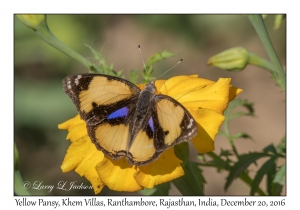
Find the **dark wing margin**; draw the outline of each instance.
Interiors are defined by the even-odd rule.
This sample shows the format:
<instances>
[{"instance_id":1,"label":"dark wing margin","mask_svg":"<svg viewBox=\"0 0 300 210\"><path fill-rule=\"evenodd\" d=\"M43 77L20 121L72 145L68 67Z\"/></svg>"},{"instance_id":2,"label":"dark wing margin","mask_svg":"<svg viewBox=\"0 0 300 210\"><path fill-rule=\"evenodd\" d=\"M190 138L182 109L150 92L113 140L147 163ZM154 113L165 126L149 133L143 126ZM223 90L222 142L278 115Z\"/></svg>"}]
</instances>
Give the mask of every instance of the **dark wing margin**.
<instances>
[{"instance_id":1,"label":"dark wing margin","mask_svg":"<svg viewBox=\"0 0 300 210\"><path fill-rule=\"evenodd\" d=\"M173 146L182 142L186 142L190 140L197 135L198 131L197 123L189 112L178 102L174 99L168 96L164 95L157 95L155 99L156 101L156 106L153 112L154 130L155 130L154 134L154 138L155 146L157 151L163 151Z\"/></svg>"},{"instance_id":2,"label":"dark wing margin","mask_svg":"<svg viewBox=\"0 0 300 210\"><path fill-rule=\"evenodd\" d=\"M77 109L82 119L91 124L96 124L102 120L108 115L110 114L109 112L121 104L130 102L134 100L139 96L140 90L137 86L130 82L124 79L112 76L99 74L78 74L65 77L62 82L64 90L69 97L71 98Z\"/></svg>"}]
</instances>

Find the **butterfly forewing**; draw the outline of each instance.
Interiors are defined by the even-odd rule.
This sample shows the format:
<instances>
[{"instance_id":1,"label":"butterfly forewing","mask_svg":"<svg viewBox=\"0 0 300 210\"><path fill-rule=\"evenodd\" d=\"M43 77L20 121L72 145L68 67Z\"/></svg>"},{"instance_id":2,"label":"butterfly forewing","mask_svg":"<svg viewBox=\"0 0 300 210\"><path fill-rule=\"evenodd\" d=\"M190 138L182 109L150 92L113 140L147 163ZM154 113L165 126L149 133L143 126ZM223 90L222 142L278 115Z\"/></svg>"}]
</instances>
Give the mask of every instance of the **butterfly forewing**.
<instances>
[{"instance_id":1,"label":"butterfly forewing","mask_svg":"<svg viewBox=\"0 0 300 210\"><path fill-rule=\"evenodd\" d=\"M117 77L110 76L97 74L83 74L81 75L73 75L66 77L63 81L63 86L65 91L69 96L72 100L76 107L82 119L86 121L89 124L96 124L100 122L104 119L110 114L124 104L124 103L133 102L137 99L140 89L133 84L125 80L121 79Z\"/></svg>"},{"instance_id":2,"label":"butterfly forewing","mask_svg":"<svg viewBox=\"0 0 300 210\"><path fill-rule=\"evenodd\" d=\"M155 101L156 99L156 107L155 111L153 115L155 130L154 134L154 138L155 144L157 151L162 151L175 145L185 141L188 141L195 137L198 131L196 122L187 110L178 102L174 99L168 96L164 95L157 95Z\"/></svg>"}]
</instances>

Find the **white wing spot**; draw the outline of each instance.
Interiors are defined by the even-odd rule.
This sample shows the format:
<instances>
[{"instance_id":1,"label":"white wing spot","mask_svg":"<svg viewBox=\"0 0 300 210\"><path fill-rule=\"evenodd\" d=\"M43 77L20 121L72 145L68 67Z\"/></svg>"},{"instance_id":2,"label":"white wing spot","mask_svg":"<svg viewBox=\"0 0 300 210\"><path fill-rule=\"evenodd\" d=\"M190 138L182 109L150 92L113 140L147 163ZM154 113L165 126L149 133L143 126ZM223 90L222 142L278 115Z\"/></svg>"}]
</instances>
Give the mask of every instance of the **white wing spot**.
<instances>
[{"instance_id":1,"label":"white wing spot","mask_svg":"<svg viewBox=\"0 0 300 210\"><path fill-rule=\"evenodd\" d=\"M190 122L187 127L189 129L192 127L193 123L193 119L191 117Z\"/></svg>"},{"instance_id":2,"label":"white wing spot","mask_svg":"<svg viewBox=\"0 0 300 210\"><path fill-rule=\"evenodd\" d=\"M75 84L78 85L79 83L79 79L83 76L80 75L79 74L75 80Z\"/></svg>"}]
</instances>

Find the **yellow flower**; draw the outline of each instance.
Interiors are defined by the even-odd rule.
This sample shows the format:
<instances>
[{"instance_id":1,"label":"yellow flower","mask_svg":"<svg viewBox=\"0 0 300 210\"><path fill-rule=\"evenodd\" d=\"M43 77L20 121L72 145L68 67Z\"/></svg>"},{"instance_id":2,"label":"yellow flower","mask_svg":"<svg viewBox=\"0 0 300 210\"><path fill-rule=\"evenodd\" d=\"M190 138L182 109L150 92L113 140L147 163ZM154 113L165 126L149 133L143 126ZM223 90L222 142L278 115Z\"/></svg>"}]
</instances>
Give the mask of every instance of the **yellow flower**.
<instances>
[{"instance_id":1,"label":"yellow flower","mask_svg":"<svg viewBox=\"0 0 300 210\"><path fill-rule=\"evenodd\" d=\"M87 134L86 123L77 116L59 125L59 129L64 129L68 130L67 138L72 142L61 166L63 172L74 170L81 176L85 176L91 183L94 189L95 194L99 193L104 186L108 186L111 190L132 192L140 190L144 188L152 188L156 185L170 181L184 175L184 172L181 166L182 160L178 159L174 152L174 147L163 152L161 156L155 161L143 166L130 165L125 158L114 160L106 156L94 146ZM214 150L214 139L220 126L224 120L223 113L229 102L243 91L230 85L230 78L221 78L216 82L200 78L195 75L192 76L178 76L165 80L157 80L155 84L157 88L157 93L168 95L175 99L187 108L197 122L198 126L198 135L192 139L193 146L201 153L205 153ZM144 85L139 86L142 90Z\"/></svg>"},{"instance_id":2,"label":"yellow flower","mask_svg":"<svg viewBox=\"0 0 300 210\"><path fill-rule=\"evenodd\" d=\"M45 24L46 23L45 19L46 21L46 16L44 15L40 15L29 14L25 15L17 15L20 20L28 27L34 29L32 30L37 30L38 28L41 24Z\"/></svg>"}]
</instances>

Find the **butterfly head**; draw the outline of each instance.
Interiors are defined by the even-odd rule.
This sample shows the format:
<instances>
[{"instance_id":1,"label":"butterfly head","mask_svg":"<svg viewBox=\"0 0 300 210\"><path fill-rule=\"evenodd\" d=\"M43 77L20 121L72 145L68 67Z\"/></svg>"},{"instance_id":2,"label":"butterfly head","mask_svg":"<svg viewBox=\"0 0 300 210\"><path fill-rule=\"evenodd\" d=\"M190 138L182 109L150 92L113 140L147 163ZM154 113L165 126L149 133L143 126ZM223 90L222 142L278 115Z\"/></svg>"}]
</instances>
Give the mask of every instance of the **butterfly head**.
<instances>
[{"instance_id":1,"label":"butterfly head","mask_svg":"<svg viewBox=\"0 0 300 210\"><path fill-rule=\"evenodd\" d=\"M146 84L145 89L144 87L144 91L147 91L151 93L151 94L155 94L156 90L155 83L155 81L151 81L150 83Z\"/></svg>"}]
</instances>

